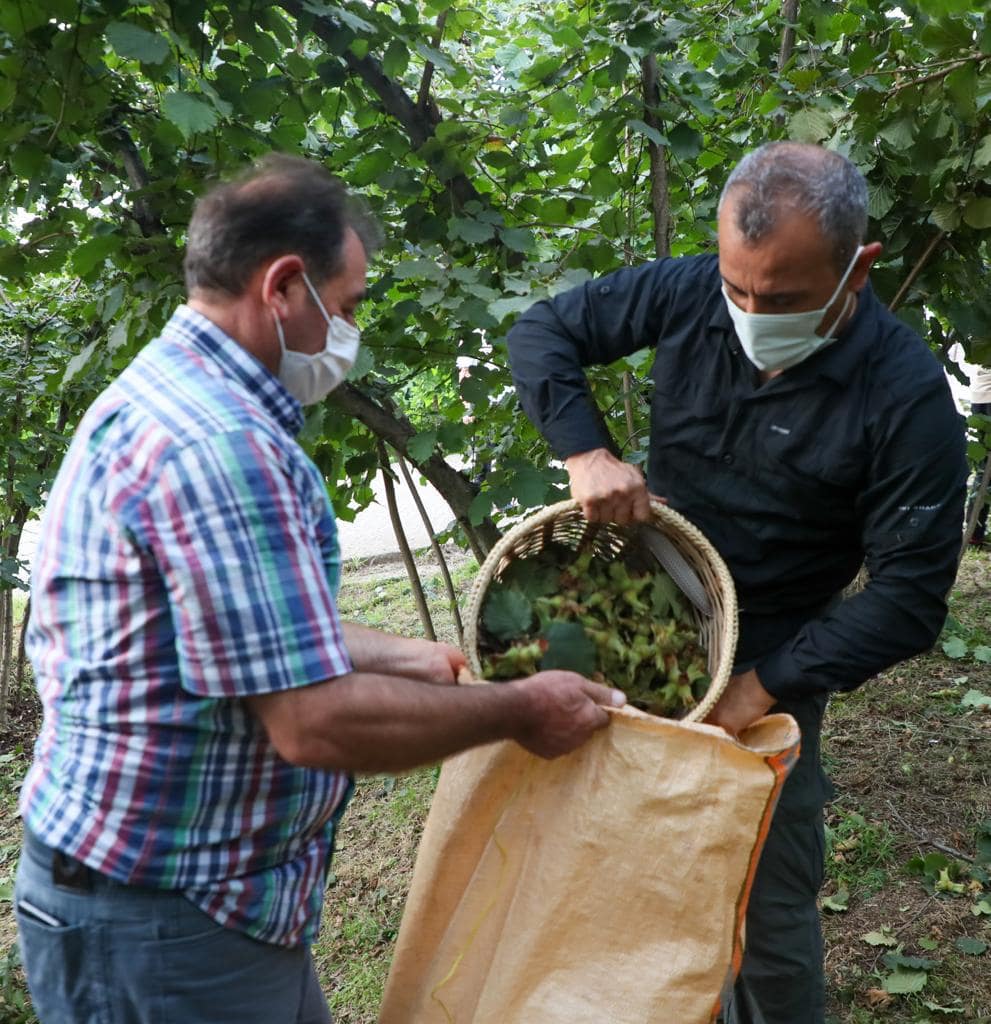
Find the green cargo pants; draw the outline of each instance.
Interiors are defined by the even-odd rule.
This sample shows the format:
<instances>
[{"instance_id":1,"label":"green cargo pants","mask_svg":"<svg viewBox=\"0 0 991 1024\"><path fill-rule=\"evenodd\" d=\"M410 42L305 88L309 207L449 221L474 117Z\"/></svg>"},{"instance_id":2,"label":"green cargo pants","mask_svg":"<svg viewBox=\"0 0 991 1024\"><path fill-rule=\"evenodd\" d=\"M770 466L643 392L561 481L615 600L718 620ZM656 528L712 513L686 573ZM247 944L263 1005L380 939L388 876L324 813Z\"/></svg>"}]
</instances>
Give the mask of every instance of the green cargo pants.
<instances>
[{"instance_id":1,"label":"green cargo pants","mask_svg":"<svg viewBox=\"0 0 991 1024\"><path fill-rule=\"evenodd\" d=\"M820 759L820 731L826 696L796 701L784 701L771 710L792 713L802 730L801 756L783 789L756 874L747 911L745 948L742 970L723 1018L726 1024L823 1024L825 1016L825 993L822 938L816 900L825 872L823 806L833 795L832 787L822 770Z\"/></svg>"}]
</instances>

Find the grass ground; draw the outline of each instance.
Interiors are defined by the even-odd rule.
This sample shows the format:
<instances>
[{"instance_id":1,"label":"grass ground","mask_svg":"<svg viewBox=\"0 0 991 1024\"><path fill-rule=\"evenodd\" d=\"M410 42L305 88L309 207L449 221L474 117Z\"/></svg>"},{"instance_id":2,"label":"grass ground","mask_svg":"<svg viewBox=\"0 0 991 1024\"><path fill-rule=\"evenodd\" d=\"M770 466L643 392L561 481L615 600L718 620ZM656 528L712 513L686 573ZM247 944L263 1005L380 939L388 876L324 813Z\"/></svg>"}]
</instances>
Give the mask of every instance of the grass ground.
<instances>
[{"instance_id":1,"label":"grass ground","mask_svg":"<svg viewBox=\"0 0 991 1024\"><path fill-rule=\"evenodd\" d=\"M831 701L824 738L824 755L839 794L829 809L828 878L822 897L832 1024L932 1024L956 1021L991 1023L991 747L991 555L975 551L967 554L951 599L951 620L934 652L899 666L856 692ZM315 960L339 1024L370 1024L375 1020L423 824L438 773L433 768L403 776L362 778L342 828ZM17 785L26 767L32 717L27 711L0 747L0 1022L24 1024L33 1019L11 1002L23 996L23 979L5 956L14 939L8 896L20 839L15 807ZM346 618L402 633L416 635L422 631L400 566L350 566L345 573L340 606ZM426 589L440 637L457 639L439 574L430 576ZM471 582L473 567L469 562L455 572L462 593Z\"/></svg>"}]
</instances>

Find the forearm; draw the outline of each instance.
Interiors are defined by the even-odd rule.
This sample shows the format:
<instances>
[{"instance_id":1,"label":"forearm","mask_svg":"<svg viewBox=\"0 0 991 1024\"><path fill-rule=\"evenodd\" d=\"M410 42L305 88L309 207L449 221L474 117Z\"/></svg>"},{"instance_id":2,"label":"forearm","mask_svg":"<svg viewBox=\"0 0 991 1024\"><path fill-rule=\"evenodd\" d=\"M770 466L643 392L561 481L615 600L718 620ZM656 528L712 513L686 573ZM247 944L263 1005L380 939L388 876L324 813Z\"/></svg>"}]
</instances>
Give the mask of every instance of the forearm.
<instances>
[{"instance_id":1,"label":"forearm","mask_svg":"<svg viewBox=\"0 0 991 1024\"><path fill-rule=\"evenodd\" d=\"M757 663L756 670L767 690L779 699L829 691L849 691L896 663L928 650L937 639L947 612L940 583L933 579L928 581L924 579L878 580L870 582L863 592L846 599L831 612L806 624L792 639Z\"/></svg>"},{"instance_id":2,"label":"forearm","mask_svg":"<svg viewBox=\"0 0 991 1024\"><path fill-rule=\"evenodd\" d=\"M440 760L460 750L516 735L526 714L525 698L512 684L442 687L386 675L356 672L331 681L276 695L250 698L252 709L262 718L275 745L287 760L307 767L368 772L397 772Z\"/></svg>"},{"instance_id":3,"label":"forearm","mask_svg":"<svg viewBox=\"0 0 991 1024\"><path fill-rule=\"evenodd\" d=\"M675 262L660 261L637 268L626 268L533 305L512 327L506 339L513 379L523 409L560 459L597 448L612 449L613 443L592 398L583 368L590 365L603 365L657 342L670 292L666 279Z\"/></svg>"},{"instance_id":4,"label":"forearm","mask_svg":"<svg viewBox=\"0 0 991 1024\"><path fill-rule=\"evenodd\" d=\"M359 672L409 676L413 674L410 665L422 656L426 641L403 637L374 629L356 623L346 622L342 624L345 643L355 668Z\"/></svg>"}]
</instances>

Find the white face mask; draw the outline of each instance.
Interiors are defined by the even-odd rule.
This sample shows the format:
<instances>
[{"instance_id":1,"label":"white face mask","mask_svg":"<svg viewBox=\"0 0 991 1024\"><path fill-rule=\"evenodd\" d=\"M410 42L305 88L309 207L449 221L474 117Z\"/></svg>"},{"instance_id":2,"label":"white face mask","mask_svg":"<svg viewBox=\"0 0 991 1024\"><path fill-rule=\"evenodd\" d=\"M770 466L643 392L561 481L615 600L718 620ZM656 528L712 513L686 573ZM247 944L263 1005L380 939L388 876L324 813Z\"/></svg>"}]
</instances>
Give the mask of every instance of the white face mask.
<instances>
[{"instance_id":1,"label":"white face mask","mask_svg":"<svg viewBox=\"0 0 991 1024\"><path fill-rule=\"evenodd\" d=\"M847 314L853 294L849 294L840 312L822 335L816 333L829 309L841 293L863 248L859 245L833 294L823 307L805 312L782 314L756 314L743 311L732 300L723 285L722 292L737 335L747 356L758 369L771 371L786 369L799 363L835 340L832 333Z\"/></svg>"},{"instance_id":2,"label":"white face mask","mask_svg":"<svg viewBox=\"0 0 991 1024\"><path fill-rule=\"evenodd\" d=\"M355 360L360 344L360 331L339 316L329 316L308 276L304 272L303 279L327 324L324 348L313 355L287 349L283 329L279 318L273 314L281 349L278 378L289 393L303 405L310 405L320 401L343 381Z\"/></svg>"}]
</instances>

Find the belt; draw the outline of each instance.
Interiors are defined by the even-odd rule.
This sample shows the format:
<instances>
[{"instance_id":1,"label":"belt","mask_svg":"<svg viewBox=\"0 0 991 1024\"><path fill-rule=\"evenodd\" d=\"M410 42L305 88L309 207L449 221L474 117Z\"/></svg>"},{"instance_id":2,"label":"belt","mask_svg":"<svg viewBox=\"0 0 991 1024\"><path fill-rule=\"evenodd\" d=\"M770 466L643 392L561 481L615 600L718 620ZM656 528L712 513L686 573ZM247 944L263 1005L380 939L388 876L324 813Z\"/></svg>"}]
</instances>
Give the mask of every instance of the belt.
<instances>
[{"instance_id":1,"label":"belt","mask_svg":"<svg viewBox=\"0 0 991 1024\"><path fill-rule=\"evenodd\" d=\"M25 827L24 834L24 851L33 861L51 872L53 884L78 892L92 892L97 881L106 881L105 877L74 857L47 845L29 829Z\"/></svg>"}]
</instances>

